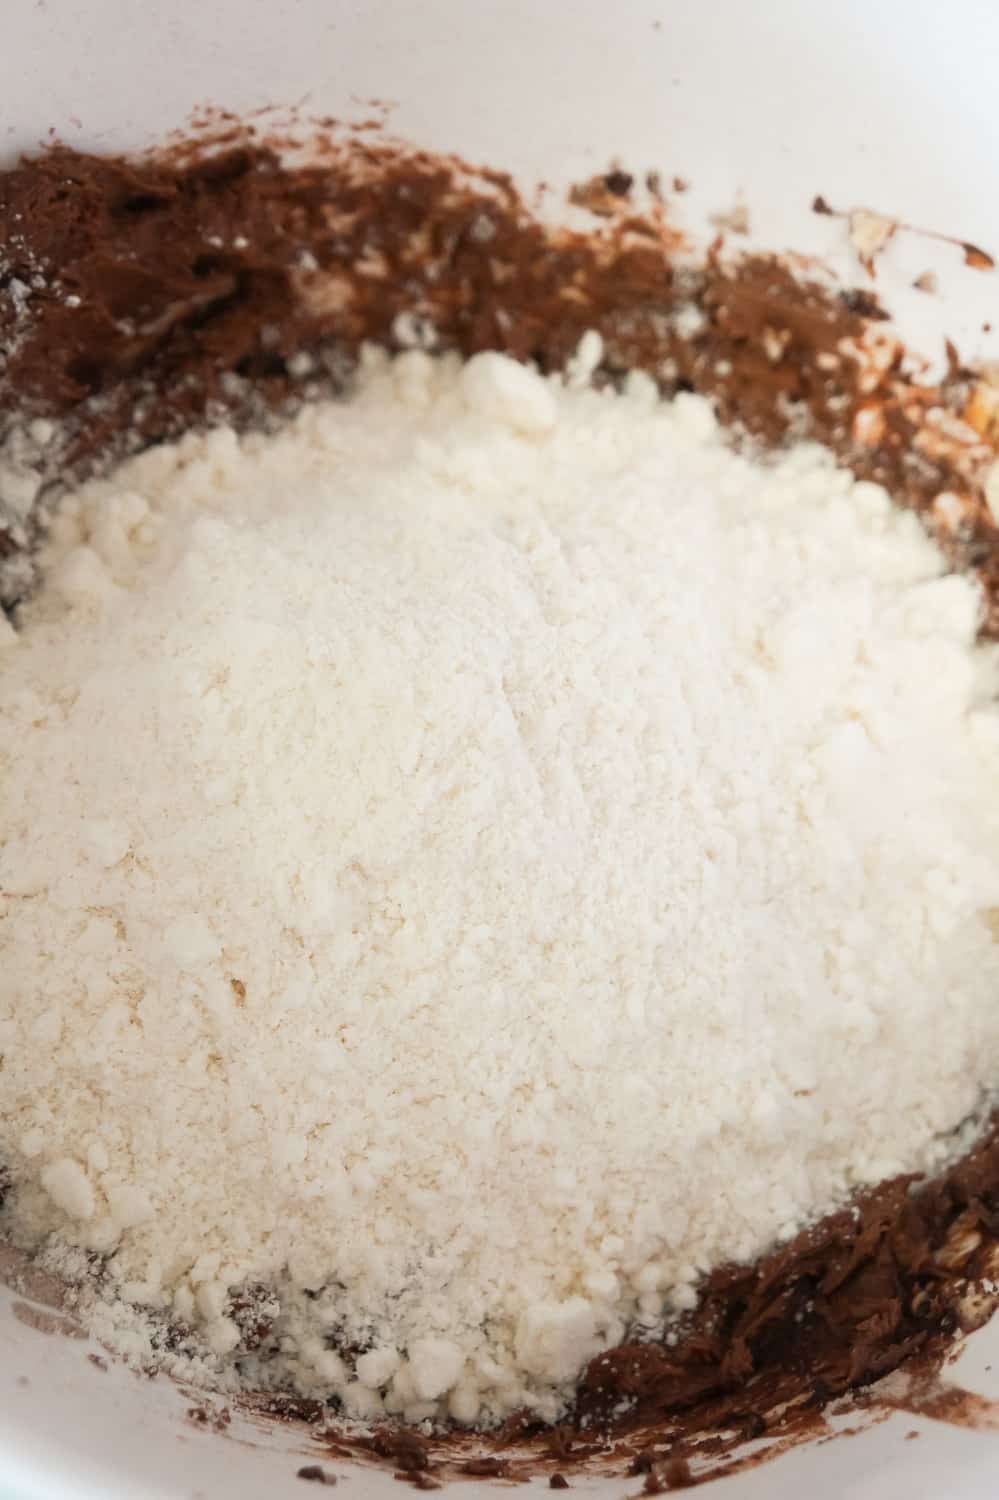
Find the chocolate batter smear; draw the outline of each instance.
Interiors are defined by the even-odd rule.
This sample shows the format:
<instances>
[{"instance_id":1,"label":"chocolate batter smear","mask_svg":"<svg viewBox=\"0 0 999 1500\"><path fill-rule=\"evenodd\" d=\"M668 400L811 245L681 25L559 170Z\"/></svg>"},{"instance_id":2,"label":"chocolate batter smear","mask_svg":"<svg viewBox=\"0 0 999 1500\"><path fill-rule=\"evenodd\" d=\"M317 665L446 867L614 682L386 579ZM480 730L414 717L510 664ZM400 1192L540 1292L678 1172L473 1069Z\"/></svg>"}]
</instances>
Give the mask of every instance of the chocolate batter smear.
<instances>
[{"instance_id":1,"label":"chocolate batter smear","mask_svg":"<svg viewBox=\"0 0 999 1500\"><path fill-rule=\"evenodd\" d=\"M627 172L601 178L600 219L591 234L550 227L532 216L508 178L446 159L371 143L341 146L324 137L308 158L288 165L281 147L237 130L229 141L190 141L140 160L91 156L58 146L0 176L0 599L10 608L31 584L30 556L61 482L101 470L125 454L217 420L262 426L282 419L303 400L342 389L364 340L471 353L496 348L551 371L564 366L589 328L602 334L606 381L637 367L652 374L666 394L690 389L709 396L738 439L772 447L806 435L826 445L857 475L886 485L898 503L918 510L956 565L976 570L986 591L985 633L999 635L999 539L981 485L999 433L999 395L954 355L943 382L921 385L869 292L837 290L787 257L749 255L727 261L719 245L697 262L657 206L646 216L633 209ZM489 1439L381 1429L369 1439L347 1438L319 1403L260 1401L256 1408L308 1421L334 1456L371 1455L427 1488L449 1473L514 1478L542 1469L555 1489L595 1462L643 1476L647 1494L691 1485L702 1460L717 1460L746 1440L815 1431L823 1405L903 1364L940 1362L955 1332L978 1326L993 1310L999 1224L999 1128L995 1123L974 1151L937 1182L889 1181L751 1267L724 1267L707 1279L698 1309L663 1343L629 1342L591 1361L568 1419L556 1432L514 1419ZM247 1352L265 1346L270 1329L251 1288L242 1313ZM299 1476L320 1482L318 1464Z\"/></svg>"},{"instance_id":2,"label":"chocolate batter smear","mask_svg":"<svg viewBox=\"0 0 999 1500\"><path fill-rule=\"evenodd\" d=\"M807 435L827 445L858 475L885 484L900 503L921 510L957 565L977 568L989 592L988 632L999 630L997 533L980 491L997 406L980 379L955 360L943 384L925 386L904 373L902 346L877 331L884 314L869 293L834 290L774 255L724 260L719 248L696 264L658 206L647 216L631 211L622 171L601 180L617 214L587 234L544 225L529 212L508 177L448 159L367 143L339 147L324 137L308 164L285 167L279 149L229 129L227 144L188 142L140 161L90 156L58 146L0 176L0 402L11 464L78 478L124 453L218 419L260 425L309 394L341 387L362 342L426 342L464 354L496 348L550 370L562 366L590 327L604 336L606 379L638 367L654 375L666 394L690 388L713 398L723 420L766 446ZM0 554L30 546L33 522L9 506L0 515ZM27 453L23 435L55 421L59 440L41 455ZM23 566L2 588L7 604L26 586Z\"/></svg>"},{"instance_id":3,"label":"chocolate batter smear","mask_svg":"<svg viewBox=\"0 0 999 1500\"><path fill-rule=\"evenodd\" d=\"M439 1483L480 1473L518 1481L546 1475L552 1488L567 1487L573 1476L597 1473L641 1476L647 1494L692 1485L761 1461L803 1441L830 1434L822 1411L848 1395L862 1411L918 1410L970 1424L983 1402L936 1379L958 1333L969 1333L986 1322L999 1301L999 1120L997 1116L978 1145L959 1165L930 1183L903 1177L886 1182L752 1266L721 1267L706 1280L698 1309L676 1328L672 1344L629 1342L595 1358L584 1372L573 1409L558 1428L546 1428L525 1411L488 1436L456 1430L428 1436L419 1430L382 1425L368 1437L349 1434L318 1402L279 1397L248 1398L251 1410L306 1423L317 1446L332 1457L387 1464L399 1475ZM878 1378L899 1368L909 1374L914 1399L876 1393Z\"/></svg>"}]
</instances>

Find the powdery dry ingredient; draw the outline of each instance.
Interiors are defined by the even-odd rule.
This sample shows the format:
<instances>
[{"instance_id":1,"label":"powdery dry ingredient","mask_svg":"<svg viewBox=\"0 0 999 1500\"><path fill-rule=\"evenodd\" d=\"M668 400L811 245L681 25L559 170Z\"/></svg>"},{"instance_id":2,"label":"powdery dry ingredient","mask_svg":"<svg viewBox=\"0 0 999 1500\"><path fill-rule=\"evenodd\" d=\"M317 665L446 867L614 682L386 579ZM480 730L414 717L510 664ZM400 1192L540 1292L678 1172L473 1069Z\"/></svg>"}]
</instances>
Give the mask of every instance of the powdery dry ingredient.
<instances>
[{"instance_id":1,"label":"powdery dry ingredient","mask_svg":"<svg viewBox=\"0 0 999 1500\"><path fill-rule=\"evenodd\" d=\"M368 355L350 401L309 408L279 437L216 431L151 451L67 500L44 558L45 584L0 653L0 1154L13 1173L4 1226L16 1242L63 1266L98 1251L115 1288L90 1310L95 1329L132 1357L179 1365L157 1337L165 1316L193 1325L203 1372L340 1398L348 1415L488 1421L521 1406L556 1418L586 1360L632 1331L658 1333L695 1301L701 1274L727 1260L749 1261L869 1182L941 1165L972 1135L998 1071L999 731L996 648L977 645L978 585L951 575L913 517L806 445L768 463L730 451L701 398L661 403L643 376L615 395L586 385L600 350L590 339L565 382L486 353L468 362ZM280 1304L265 1363L242 1347L237 1295L245 1285L272 1287Z\"/></svg>"}]
</instances>

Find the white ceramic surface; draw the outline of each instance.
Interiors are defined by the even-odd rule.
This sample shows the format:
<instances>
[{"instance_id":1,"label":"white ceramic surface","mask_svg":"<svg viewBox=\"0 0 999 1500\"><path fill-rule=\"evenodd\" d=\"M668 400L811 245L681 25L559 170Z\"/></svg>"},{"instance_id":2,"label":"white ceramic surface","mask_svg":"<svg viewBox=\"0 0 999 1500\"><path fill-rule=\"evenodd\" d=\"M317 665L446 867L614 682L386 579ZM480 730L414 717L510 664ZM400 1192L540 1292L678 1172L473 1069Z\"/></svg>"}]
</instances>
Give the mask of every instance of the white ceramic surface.
<instances>
[{"instance_id":1,"label":"white ceramic surface","mask_svg":"<svg viewBox=\"0 0 999 1500\"><path fill-rule=\"evenodd\" d=\"M146 145L206 101L242 110L274 102L361 120L375 98L394 102L388 125L398 136L512 169L526 187L543 178L557 190L610 164L685 176L693 190L676 204L681 223L706 230L708 213L746 201L756 244L815 252L862 280L841 223L809 212L816 192L841 207L865 206L999 250L999 108L999 3L984 0L839 0L824 6L804 0L395 0L139 0L6 0L0 19L0 157L40 143L52 125L71 143L103 150ZM273 1500L305 1493L293 1473L303 1459L292 1438L241 1428L232 1439L197 1430L182 1416L189 1401L163 1381L147 1382L121 1369L98 1372L80 1342L42 1334L13 1318L9 1295L0 1296L0 1493L33 1500L73 1497ZM999 1435L898 1416L856 1437L793 1452L776 1463L712 1485L722 1500L774 1497L983 1500L999 1492ZM907 336L933 356L945 327L968 358L998 357L999 323L999 278L965 268L958 249L909 234L897 236L878 264L878 280ZM976 1335L952 1377L999 1398L999 1326ZM353 1500L380 1500L401 1493L390 1475L355 1468L348 1473ZM912 291L911 279L928 268L939 274L939 297ZM575 1487L622 1497L638 1484L618 1480ZM483 1493L480 1485L461 1485L455 1499Z\"/></svg>"}]
</instances>

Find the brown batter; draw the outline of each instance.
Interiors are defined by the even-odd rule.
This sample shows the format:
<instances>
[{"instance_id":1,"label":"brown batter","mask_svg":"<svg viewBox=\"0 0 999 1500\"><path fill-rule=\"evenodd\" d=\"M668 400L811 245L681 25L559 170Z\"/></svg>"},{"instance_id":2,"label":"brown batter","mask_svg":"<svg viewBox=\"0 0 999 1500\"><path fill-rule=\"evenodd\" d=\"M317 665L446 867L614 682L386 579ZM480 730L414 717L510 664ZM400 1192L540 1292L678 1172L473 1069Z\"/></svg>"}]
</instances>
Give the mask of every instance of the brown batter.
<instances>
[{"instance_id":1,"label":"brown batter","mask_svg":"<svg viewBox=\"0 0 999 1500\"><path fill-rule=\"evenodd\" d=\"M954 358L943 386L919 386L901 373L903 350L889 340L871 341L883 313L868 292L833 292L772 256L724 261L717 246L700 266L676 265L681 240L663 216L629 213L627 173L608 174L608 192L619 213L588 235L545 226L530 214L507 177L470 170L456 161L372 145L326 146L316 164L287 172L273 148L244 139L211 150L195 140L140 162L86 156L60 146L0 177L0 347L0 423L32 417L59 418L61 442L46 460L52 472L83 472L108 458L216 418L258 423L301 398L303 353L315 356L312 385L338 386L365 338L393 345L398 313L434 328L437 348L501 349L550 369L563 365L589 327L604 335L606 377L637 367L653 372L666 392L691 388L715 398L721 417L771 445L790 434L815 436L860 475L886 484L900 503L922 509L957 563L980 569L990 594L989 632L999 629L997 531L982 501L978 475L991 450L977 441L994 415L976 377ZM683 337L670 318L682 306L704 314L700 331ZM959 522L933 510L942 490L958 496ZM0 522L0 552L28 541Z\"/></svg>"},{"instance_id":2,"label":"brown batter","mask_svg":"<svg viewBox=\"0 0 999 1500\"><path fill-rule=\"evenodd\" d=\"M929 1184L902 1177L885 1183L752 1266L722 1267L707 1278L697 1310L679 1327L676 1345L628 1343L594 1359L582 1376L574 1409L558 1428L544 1428L524 1413L490 1436L454 1432L431 1438L409 1428L382 1427L369 1438L348 1437L320 1401L266 1397L250 1404L254 1410L307 1423L319 1445L335 1458L378 1459L429 1488L446 1479L486 1473L517 1480L536 1474L625 1473L647 1475L647 1489L676 1487L681 1460L688 1485L706 1463L709 1477L748 1462L738 1451L747 1440L768 1440L771 1452L827 1432L822 1410L848 1392L861 1401L863 1388L900 1366L910 1370L921 1392L911 1409L936 1413L953 1407L963 1421L972 1397L935 1379L957 1335L982 1325L999 1304L999 1117L976 1147L958 1166ZM889 1405L911 1408L894 1396Z\"/></svg>"}]
</instances>

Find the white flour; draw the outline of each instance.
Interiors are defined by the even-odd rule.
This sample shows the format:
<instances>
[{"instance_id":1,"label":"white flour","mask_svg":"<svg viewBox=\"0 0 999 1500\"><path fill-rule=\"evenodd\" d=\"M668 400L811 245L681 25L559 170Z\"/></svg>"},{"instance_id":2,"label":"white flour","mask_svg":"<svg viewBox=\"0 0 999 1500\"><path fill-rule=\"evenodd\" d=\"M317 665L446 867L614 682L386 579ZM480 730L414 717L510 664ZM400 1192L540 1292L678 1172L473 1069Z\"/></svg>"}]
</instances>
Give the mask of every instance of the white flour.
<instances>
[{"instance_id":1,"label":"white flour","mask_svg":"<svg viewBox=\"0 0 999 1500\"><path fill-rule=\"evenodd\" d=\"M221 1362L240 1340L229 1292L249 1281L278 1287L282 1370L304 1390L340 1394L350 1413L487 1419L525 1403L552 1417L593 1353L692 1304L700 1274L728 1258L751 1259L864 1183L942 1162L999 1071L999 953L989 923L999 900L999 729L996 651L976 647L977 586L949 575L916 520L806 446L768 467L728 451L698 398L662 405L640 377L619 397L583 388L589 357L567 386L487 355L464 368L417 353L368 360L353 401L308 409L281 437L239 439L227 429L148 453L72 499L53 537L44 592L0 655L0 1149L15 1179L6 1227L21 1245L70 1244L110 1254L121 1298L97 1311L98 1326L136 1356L149 1351L148 1307L195 1323Z\"/></svg>"}]
</instances>

